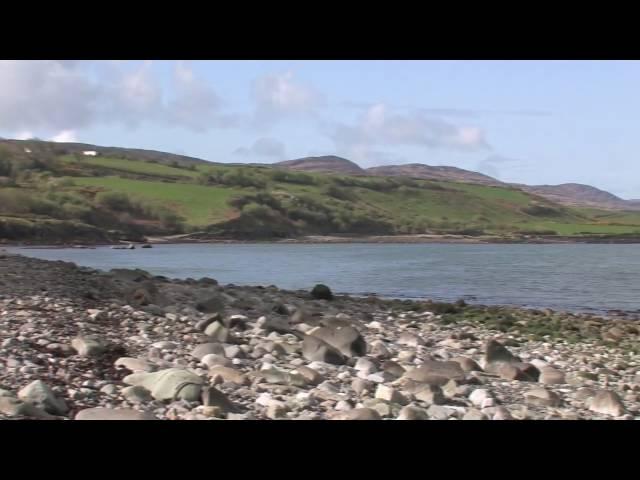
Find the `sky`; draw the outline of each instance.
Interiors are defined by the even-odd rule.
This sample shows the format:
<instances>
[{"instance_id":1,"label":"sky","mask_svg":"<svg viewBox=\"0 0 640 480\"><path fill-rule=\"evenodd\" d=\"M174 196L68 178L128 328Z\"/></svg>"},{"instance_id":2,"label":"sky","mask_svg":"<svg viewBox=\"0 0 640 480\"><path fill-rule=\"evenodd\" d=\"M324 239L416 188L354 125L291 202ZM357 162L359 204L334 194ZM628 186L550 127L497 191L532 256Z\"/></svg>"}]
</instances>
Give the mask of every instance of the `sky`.
<instances>
[{"instance_id":1,"label":"sky","mask_svg":"<svg viewBox=\"0 0 640 480\"><path fill-rule=\"evenodd\" d=\"M508 182L534 184L585 183L627 198L640 198L640 164L635 158L640 151L640 125L637 119L640 108L640 61L162 61L0 61L0 138L28 138L167 151L219 162L271 162L317 155L339 155L364 167L412 163L447 165L481 172Z\"/></svg>"}]
</instances>

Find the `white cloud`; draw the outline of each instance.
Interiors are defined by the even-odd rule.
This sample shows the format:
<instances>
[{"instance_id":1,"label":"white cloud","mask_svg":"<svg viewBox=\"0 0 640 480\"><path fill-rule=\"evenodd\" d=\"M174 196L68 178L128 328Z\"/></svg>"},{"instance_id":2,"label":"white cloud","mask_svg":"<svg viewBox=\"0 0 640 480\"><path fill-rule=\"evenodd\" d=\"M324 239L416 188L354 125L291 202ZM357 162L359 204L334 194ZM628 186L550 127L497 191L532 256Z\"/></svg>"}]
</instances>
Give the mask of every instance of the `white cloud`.
<instances>
[{"instance_id":1,"label":"white cloud","mask_svg":"<svg viewBox=\"0 0 640 480\"><path fill-rule=\"evenodd\" d=\"M289 71L284 73L267 75L256 80L253 85L252 97L256 105L254 122L261 126L267 126L289 115L301 115L314 114L318 108L324 105L325 101L324 96L312 87L297 82L294 78L293 73Z\"/></svg>"},{"instance_id":2,"label":"white cloud","mask_svg":"<svg viewBox=\"0 0 640 480\"><path fill-rule=\"evenodd\" d=\"M233 125L236 117L223 114L221 101L210 85L200 78L188 64L178 63L175 67L172 88L163 87L155 71L153 62L133 62L61 61L48 60L44 61L0 61L0 130L39 132L49 135L68 130L74 131L104 123L115 123L132 128L144 123L169 125L200 131Z\"/></svg>"},{"instance_id":3,"label":"white cloud","mask_svg":"<svg viewBox=\"0 0 640 480\"><path fill-rule=\"evenodd\" d=\"M343 124L329 124L324 130L334 142L338 151L350 156L357 161L369 161L382 158L379 152L375 153L374 146L416 146L474 152L474 151L491 150L480 127L471 125L459 126L441 119L430 117L421 112L399 113L393 111L387 104L379 103L370 106L355 124L351 125Z\"/></svg>"},{"instance_id":4,"label":"white cloud","mask_svg":"<svg viewBox=\"0 0 640 480\"><path fill-rule=\"evenodd\" d=\"M49 139L54 142L68 143L72 143L77 141L76 133L72 130L63 130L58 134Z\"/></svg>"},{"instance_id":5,"label":"white cloud","mask_svg":"<svg viewBox=\"0 0 640 480\"><path fill-rule=\"evenodd\" d=\"M247 148L245 147L241 147L235 150L234 154L247 157L253 156L260 157L272 157L275 159L284 159L286 155L285 150L285 145L277 139L271 138L264 138L264 137L256 140L251 147Z\"/></svg>"}]
</instances>

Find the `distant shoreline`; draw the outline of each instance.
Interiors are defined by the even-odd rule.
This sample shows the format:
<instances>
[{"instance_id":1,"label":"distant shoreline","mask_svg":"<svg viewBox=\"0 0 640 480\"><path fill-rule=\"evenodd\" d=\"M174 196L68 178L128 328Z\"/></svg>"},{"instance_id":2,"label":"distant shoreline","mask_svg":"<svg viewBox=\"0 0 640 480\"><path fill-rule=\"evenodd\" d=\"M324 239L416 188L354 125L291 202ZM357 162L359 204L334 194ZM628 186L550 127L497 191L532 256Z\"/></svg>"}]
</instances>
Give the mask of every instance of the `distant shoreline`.
<instances>
[{"instance_id":1,"label":"distant shoreline","mask_svg":"<svg viewBox=\"0 0 640 480\"><path fill-rule=\"evenodd\" d=\"M398 235L376 236L308 236L295 238L273 239L251 239L217 238L198 237L196 233L187 235L148 237L146 242L136 241L100 242L94 243L78 241L76 242L58 243L31 241L0 243L0 247L25 248L90 248L129 245L140 246L145 244L156 245L213 244L362 244L490 244L494 245L505 244L640 244L640 237L610 236L586 236L580 237L570 236L510 237L447 235Z\"/></svg>"}]
</instances>

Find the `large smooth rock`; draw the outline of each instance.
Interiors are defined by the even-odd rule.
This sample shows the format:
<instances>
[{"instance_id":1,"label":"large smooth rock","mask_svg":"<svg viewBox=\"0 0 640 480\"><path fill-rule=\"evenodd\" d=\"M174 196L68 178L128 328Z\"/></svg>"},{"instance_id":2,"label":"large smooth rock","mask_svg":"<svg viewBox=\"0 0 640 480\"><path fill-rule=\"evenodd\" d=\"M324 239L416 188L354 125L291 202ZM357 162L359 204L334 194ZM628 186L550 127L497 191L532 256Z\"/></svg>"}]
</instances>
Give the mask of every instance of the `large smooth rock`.
<instances>
[{"instance_id":1,"label":"large smooth rock","mask_svg":"<svg viewBox=\"0 0 640 480\"><path fill-rule=\"evenodd\" d=\"M279 369L275 367L261 370L255 375L264 379L267 383L303 387L307 386L309 383L305 377L297 373L290 373Z\"/></svg>"},{"instance_id":2,"label":"large smooth rock","mask_svg":"<svg viewBox=\"0 0 640 480\"><path fill-rule=\"evenodd\" d=\"M211 342L198 345L193 349L190 355L198 360L202 360L202 358L209 354L225 355L225 350L224 346L219 343L215 342Z\"/></svg>"},{"instance_id":3,"label":"large smooth rock","mask_svg":"<svg viewBox=\"0 0 640 480\"><path fill-rule=\"evenodd\" d=\"M316 361L321 362L339 365L345 364L346 359L341 352L319 338L314 336L306 335L303 341L302 354L305 359L312 362Z\"/></svg>"},{"instance_id":4,"label":"large smooth rock","mask_svg":"<svg viewBox=\"0 0 640 480\"><path fill-rule=\"evenodd\" d=\"M202 378L187 370L176 368L172 368L150 373L135 373L128 376L123 379L124 383L131 385L138 385L143 387L150 391L152 396L157 400L168 400L181 399L189 401L194 401L200 399L201 389L204 382Z\"/></svg>"},{"instance_id":5,"label":"large smooth rock","mask_svg":"<svg viewBox=\"0 0 640 480\"><path fill-rule=\"evenodd\" d=\"M78 355L85 357L96 356L103 354L106 350L106 344L102 340L95 337L87 336L82 336L74 338L71 342L71 345L73 349L77 351Z\"/></svg>"},{"instance_id":6,"label":"large smooth rock","mask_svg":"<svg viewBox=\"0 0 640 480\"><path fill-rule=\"evenodd\" d=\"M617 417L625 414L625 408L619 396L614 392L606 390L603 390L596 393L594 397L589 400L588 404L589 410L598 413Z\"/></svg>"},{"instance_id":7,"label":"large smooth rock","mask_svg":"<svg viewBox=\"0 0 640 480\"><path fill-rule=\"evenodd\" d=\"M313 331L311 335L322 340L336 349L348 358L359 357L366 355L367 346L363 336L354 327L346 326L347 327L335 328L321 327Z\"/></svg>"},{"instance_id":8,"label":"large smooth rock","mask_svg":"<svg viewBox=\"0 0 640 480\"><path fill-rule=\"evenodd\" d=\"M507 380L514 380L532 382L538 381L541 372L534 366L532 364L519 362L507 363L497 362L492 364L490 368L491 372L500 376L500 378Z\"/></svg>"},{"instance_id":9,"label":"large smooth rock","mask_svg":"<svg viewBox=\"0 0 640 480\"><path fill-rule=\"evenodd\" d=\"M340 412L329 415L329 420L380 420L382 419L379 413L375 410L371 408L357 408L352 410L344 411Z\"/></svg>"},{"instance_id":10,"label":"large smooth rock","mask_svg":"<svg viewBox=\"0 0 640 480\"><path fill-rule=\"evenodd\" d=\"M97 407L95 408L90 408L79 411L75 416L75 420L158 420L153 414L146 412L142 412L132 409L117 409Z\"/></svg>"},{"instance_id":11,"label":"large smooth rock","mask_svg":"<svg viewBox=\"0 0 640 480\"><path fill-rule=\"evenodd\" d=\"M391 403L395 403L405 405L409 403L406 397L401 393L397 390L391 387L379 383L375 393L375 398L386 401Z\"/></svg>"},{"instance_id":12,"label":"large smooth rock","mask_svg":"<svg viewBox=\"0 0 640 480\"><path fill-rule=\"evenodd\" d=\"M63 415L67 413L69 409L64 400L56 397L56 396L49 386L40 380L35 380L18 392L18 398L23 401L34 405L53 415Z\"/></svg>"},{"instance_id":13,"label":"large smooth rock","mask_svg":"<svg viewBox=\"0 0 640 480\"><path fill-rule=\"evenodd\" d=\"M463 380L465 377L465 373L462 369L459 363L451 361L425 361L422 365L407 372L403 375L403 380L411 380L418 383L425 383L442 386L452 379L457 380Z\"/></svg>"}]
</instances>

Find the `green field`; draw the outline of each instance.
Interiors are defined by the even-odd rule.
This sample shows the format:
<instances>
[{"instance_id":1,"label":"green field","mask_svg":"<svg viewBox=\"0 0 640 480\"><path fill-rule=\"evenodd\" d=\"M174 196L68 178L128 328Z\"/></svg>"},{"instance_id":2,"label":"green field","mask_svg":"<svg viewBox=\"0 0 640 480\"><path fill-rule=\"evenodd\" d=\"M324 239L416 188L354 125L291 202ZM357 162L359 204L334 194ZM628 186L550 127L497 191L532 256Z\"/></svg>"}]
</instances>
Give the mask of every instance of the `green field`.
<instances>
[{"instance_id":1,"label":"green field","mask_svg":"<svg viewBox=\"0 0 640 480\"><path fill-rule=\"evenodd\" d=\"M85 157L77 153L60 153L55 144L41 155L25 156L19 149L9 153L0 150L0 160L13 164L10 182L0 183L0 214L11 219L11 239L25 230L36 231L38 222L50 221L47 232L60 223L80 225L77 230L121 231L131 235L176 233L203 230L250 238L254 230L262 236L282 236L330 234L375 235L388 234L543 235L564 235L568 236L640 234L640 212L609 211L600 209L567 207L513 188L509 188L393 177L352 176L290 171L265 167L183 163L173 160L159 161L135 157L135 152L124 152L122 159L111 156ZM30 222L31 228L20 224L19 219ZM43 142L34 144L32 148L50 145Z\"/></svg>"},{"instance_id":2,"label":"green field","mask_svg":"<svg viewBox=\"0 0 640 480\"><path fill-rule=\"evenodd\" d=\"M150 176L186 178L195 178L200 174L196 171L193 171L181 168L177 168L157 163L104 157L84 157L79 160L69 156L65 156L63 160L68 163L80 166L88 166L99 167L120 172L146 175Z\"/></svg>"},{"instance_id":3,"label":"green field","mask_svg":"<svg viewBox=\"0 0 640 480\"><path fill-rule=\"evenodd\" d=\"M187 224L193 226L203 226L225 220L233 212L226 202L233 195L239 192L233 189L209 187L191 184L145 181L125 179L116 177L95 177L93 178L73 178L74 183L79 186L85 186L98 187L105 190L124 193L134 197L165 205L184 217Z\"/></svg>"}]
</instances>

